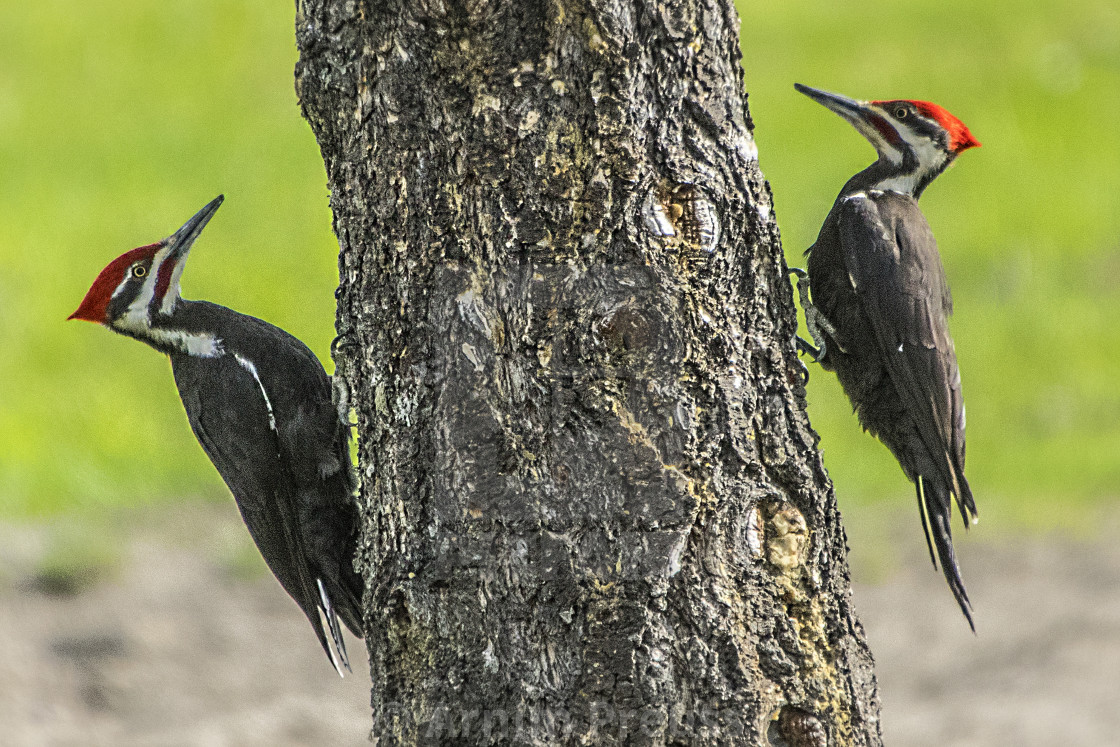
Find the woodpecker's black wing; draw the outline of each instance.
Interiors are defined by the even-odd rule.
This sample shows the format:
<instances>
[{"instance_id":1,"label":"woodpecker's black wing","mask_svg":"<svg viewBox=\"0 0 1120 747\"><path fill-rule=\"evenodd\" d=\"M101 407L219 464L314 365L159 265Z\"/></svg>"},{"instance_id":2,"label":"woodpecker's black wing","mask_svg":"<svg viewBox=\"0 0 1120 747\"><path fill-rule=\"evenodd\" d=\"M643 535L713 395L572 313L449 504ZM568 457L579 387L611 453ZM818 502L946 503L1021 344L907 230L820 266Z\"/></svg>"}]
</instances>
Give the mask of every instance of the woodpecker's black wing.
<instances>
[{"instance_id":1,"label":"woodpecker's black wing","mask_svg":"<svg viewBox=\"0 0 1120 747\"><path fill-rule=\"evenodd\" d=\"M364 584L352 567L360 524L354 493L356 486L349 449L349 429L341 421L334 405L330 380L319 361L310 350L295 338L285 333L289 362L281 368L271 366L258 373L278 415L278 435L282 456L296 489L304 545L337 613L353 634L361 639L361 597Z\"/></svg>"},{"instance_id":2,"label":"woodpecker's black wing","mask_svg":"<svg viewBox=\"0 0 1120 747\"><path fill-rule=\"evenodd\" d=\"M304 601L314 599L311 593L314 585L303 560L302 542L296 530L298 515L270 423L274 417L253 374L237 361L233 355L227 354L211 358L177 355L172 357L175 378L191 427L207 455L233 494L247 527L268 565L287 592L309 613Z\"/></svg>"},{"instance_id":3,"label":"woodpecker's black wing","mask_svg":"<svg viewBox=\"0 0 1120 747\"><path fill-rule=\"evenodd\" d=\"M935 240L914 199L894 192L873 192L847 196L836 206L841 250L848 278L873 331L880 355L909 423L876 423L878 435L893 452L916 485L928 541L940 559L944 575L970 622L967 596L953 554L950 528L952 495L966 523L975 516L975 505L964 472L964 410L958 364L948 326L952 302Z\"/></svg>"}]
</instances>

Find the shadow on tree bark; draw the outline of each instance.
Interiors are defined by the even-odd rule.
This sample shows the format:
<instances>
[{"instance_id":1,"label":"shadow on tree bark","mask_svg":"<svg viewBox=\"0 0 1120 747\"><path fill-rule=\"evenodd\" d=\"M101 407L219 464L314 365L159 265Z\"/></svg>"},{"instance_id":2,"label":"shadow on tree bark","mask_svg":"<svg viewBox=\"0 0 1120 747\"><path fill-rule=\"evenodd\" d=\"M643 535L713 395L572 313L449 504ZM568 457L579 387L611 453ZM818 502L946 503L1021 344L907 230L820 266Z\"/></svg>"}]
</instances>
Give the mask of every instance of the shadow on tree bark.
<instances>
[{"instance_id":1,"label":"shadow on tree bark","mask_svg":"<svg viewBox=\"0 0 1120 747\"><path fill-rule=\"evenodd\" d=\"M851 609L843 529L807 418L794 348L795 316L768 187L759 170L739 65L738 18L731 0L305 0L297 9L297 89L326 163L340 250L338 365L358 409L365 536L359 562L369 586L366 607L375 736L381 744L879 744L878 704L870 654Z\"/></svg>"}]
</instances>

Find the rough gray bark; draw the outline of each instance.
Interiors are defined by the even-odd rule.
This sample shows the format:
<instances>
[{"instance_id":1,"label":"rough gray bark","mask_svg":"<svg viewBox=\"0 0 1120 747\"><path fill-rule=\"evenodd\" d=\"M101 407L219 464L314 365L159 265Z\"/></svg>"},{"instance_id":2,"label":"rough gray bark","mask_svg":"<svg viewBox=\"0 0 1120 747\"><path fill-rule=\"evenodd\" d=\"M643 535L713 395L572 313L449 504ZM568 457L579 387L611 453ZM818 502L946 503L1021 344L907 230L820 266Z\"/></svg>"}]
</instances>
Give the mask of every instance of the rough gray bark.
<instances>
[{"instance_id":1,"label":"rough gray bark","mask_svg":"<svg viewBox=\"0 0 1120 747\"><path fill-rule=\"evenodd\" d=\"M338 362L358 413L366 533L359 561L370 586L366 601L375 733L382 744L587 743L666 744L879 744L878 705L870 654L850 607L844 533L806 416L792 339L796 323L768 188L759 171L739 66L738 18L731 0L305 0L297 11L297 90L326 162L340 254Z\"/></svg>"}]
</instances>

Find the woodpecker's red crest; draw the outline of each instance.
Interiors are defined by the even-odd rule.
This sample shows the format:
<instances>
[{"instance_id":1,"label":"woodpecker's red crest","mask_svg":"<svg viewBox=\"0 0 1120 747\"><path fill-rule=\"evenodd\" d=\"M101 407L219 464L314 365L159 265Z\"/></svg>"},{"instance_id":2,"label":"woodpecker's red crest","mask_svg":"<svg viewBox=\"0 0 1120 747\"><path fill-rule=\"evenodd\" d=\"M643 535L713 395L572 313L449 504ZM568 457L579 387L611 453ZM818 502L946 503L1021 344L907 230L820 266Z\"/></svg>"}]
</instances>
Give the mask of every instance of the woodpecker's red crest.
<instances>
[{"instance_id":1,"label":"woodpecker's red crest","mask_svg":"<svg viewBox=\"0 0 1120 747\"><path fill-rule=\"evenodd\" d=\"M97 323L108 324L107 312L109 304L115 292L129 276L134 265L142 269L135 272L145 273L149 271L156 252L162 247L162 242L136 248L127 252L114 260L102 270L83 299L78 309L69 316L66 320L83 320Z\"/></svg>"}]
</instances>

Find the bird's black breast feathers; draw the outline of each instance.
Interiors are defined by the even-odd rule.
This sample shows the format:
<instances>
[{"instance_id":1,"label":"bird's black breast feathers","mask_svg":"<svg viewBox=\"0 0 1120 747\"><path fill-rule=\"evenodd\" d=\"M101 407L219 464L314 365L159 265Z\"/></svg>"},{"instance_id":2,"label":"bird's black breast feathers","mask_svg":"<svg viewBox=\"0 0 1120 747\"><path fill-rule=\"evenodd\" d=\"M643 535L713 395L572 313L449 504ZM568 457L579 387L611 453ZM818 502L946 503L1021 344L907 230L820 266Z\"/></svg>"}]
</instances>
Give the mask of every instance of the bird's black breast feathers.
<instances>
[{"instance_id":1,"label":"bird's black breast feathers","mask_svg":"<svg viewBox=\"0 0 1120 747\"><path fill-rule=\"evenodd\" d=\"M172 364L181 393L186 389L206 394L215 407L227 396L227 412L213 417L237 418L240 432L251 433L276 444L293 479L300 483L313 483L325 475L348 471L347 431L338 420L332 403L330 380L315 355L299 340L281 329L261 320L207 302L189 302L174 322L184 329L203 328L217 337L223 354L212 358L201 358L179 353L172 355ZM181 384L189 376L191 386L185 387Z\"/></svg>"}]
</instances>

